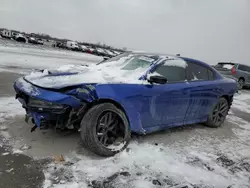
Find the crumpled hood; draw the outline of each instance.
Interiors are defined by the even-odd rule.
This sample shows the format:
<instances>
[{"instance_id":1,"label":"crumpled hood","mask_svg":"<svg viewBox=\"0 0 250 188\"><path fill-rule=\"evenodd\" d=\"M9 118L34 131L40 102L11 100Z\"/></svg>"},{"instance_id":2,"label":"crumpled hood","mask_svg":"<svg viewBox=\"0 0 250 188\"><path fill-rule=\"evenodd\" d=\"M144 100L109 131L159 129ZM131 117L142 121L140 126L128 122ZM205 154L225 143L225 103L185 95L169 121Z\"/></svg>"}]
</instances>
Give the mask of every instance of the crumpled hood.
<instances>
[{"instance_id":1,"label":"crumpled hood","mask_svg":"<svg viewBox=\"0 0 250 188\"><path fill-rule=\"evenodd\" d=\"M29 75L24 77L24 79L32 84L43 88L60 89L65 87L81 85L82 84L87 84L94 83L98 84L107 83L116 83L127 82L128 73L118 70L114 70L111 68L107 69L103 69L103 67L95 65L88 66L72 65L67 65L59 67L57 70L48 70L46 69L42 71L38 72L33 72ZM138 75L137 78L132 80L138 80Z\"/></svg>"}]
</instances>

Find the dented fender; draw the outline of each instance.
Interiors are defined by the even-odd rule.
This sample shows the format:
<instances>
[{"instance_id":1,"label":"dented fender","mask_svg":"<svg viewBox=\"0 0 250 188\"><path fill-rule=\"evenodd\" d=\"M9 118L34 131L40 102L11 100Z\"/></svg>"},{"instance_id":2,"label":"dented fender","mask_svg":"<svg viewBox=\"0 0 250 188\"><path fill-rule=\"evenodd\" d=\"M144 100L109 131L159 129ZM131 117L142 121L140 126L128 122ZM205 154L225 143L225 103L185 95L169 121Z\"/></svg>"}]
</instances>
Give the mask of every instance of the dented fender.
<instances>
[{"instance_id":1,"label":"dented fender","mask_svg":"<svg viewBox=\"0 0 250 188\"><path fill-rule=\"evenodd\" d=\"M127 92L127 90L124 90L124 85L120 84L86 84L71 90L66 93L72 95L81 100L89 102L89 103L97 101L102 99L105 100L110 100L120 104L120 105L123 109L128 119L131 130L131 131L143 134L145 132L142 126L140 119L141 119L140 115L137 110L134 106L130 101L129 99L130 93Z\"/></svg>"}]
</instances>

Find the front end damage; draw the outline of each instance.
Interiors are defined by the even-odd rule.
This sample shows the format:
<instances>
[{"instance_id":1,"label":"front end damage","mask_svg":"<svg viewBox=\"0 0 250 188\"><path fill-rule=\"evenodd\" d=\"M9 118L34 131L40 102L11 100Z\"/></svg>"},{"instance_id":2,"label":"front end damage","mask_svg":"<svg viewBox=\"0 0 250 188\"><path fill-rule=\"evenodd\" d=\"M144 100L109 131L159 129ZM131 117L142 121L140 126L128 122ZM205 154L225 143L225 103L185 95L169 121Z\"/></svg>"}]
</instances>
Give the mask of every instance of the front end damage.
<instances>
[{"instance_id":1,"label":"front end damage","mask_svg":"<svg viewBox=\"0 0 250 188\"><path fill-rule=\"evenodd\" d=\"M25 122L34 124L31 130L32 133L36 128L45 129L51 128L64 130L65 129L79 129L81 120L84 115L89 107L90 103L96 98L96 95L93 95L94 87L88 85L79 87L75 89L59 90L58 91L41 88L33 85L28 82L23 78L19 78L15 83L14 88L16 92L16 97L22 105L26 112L25 118Z\"/></svg>"}]
</instances>

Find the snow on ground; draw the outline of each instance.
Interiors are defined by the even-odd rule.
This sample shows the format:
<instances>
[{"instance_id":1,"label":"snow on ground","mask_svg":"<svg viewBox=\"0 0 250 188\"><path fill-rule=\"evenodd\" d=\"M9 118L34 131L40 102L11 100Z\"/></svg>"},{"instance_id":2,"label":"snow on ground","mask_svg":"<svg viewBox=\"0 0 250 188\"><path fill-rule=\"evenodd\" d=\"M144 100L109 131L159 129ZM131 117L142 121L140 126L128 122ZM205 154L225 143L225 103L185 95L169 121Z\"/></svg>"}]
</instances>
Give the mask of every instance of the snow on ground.
<instances>
[{"instance_id":1,"label":"snow on ground","mask_svg":"<svg viewBox=\"0 0 250 188\"><path fill-rule=\"evenodd\" d=\"M146 142L140 143L133 141L127 150L113 157L104 159L86 155L80 155L76 153L69 155L66 159L65 165L61 165L54 171L55 164L52 164L45 170L47 178L45 185L47 187L54 183L56 187L82 187L86 187L86 184L92 185L92 187L105 186L138 188L157 187L163 186L164 187L214 187L218 188L235 187L241 188L250 187L250 152L249 148L250 134L250 123L230 112L227 121L233 125L232 129L234 136L223 140L219 140L214 137L205 140L201 137L197 136L187 142L183 148L178 142L166 145L162 144L154 145ZM249 101L250 97L249 92L243 92L235 96L233 108L241 101ZM58 176L57 171L62 171L72 178L65 186L59 183L64 182L68 180L63 176ZM243 103L241 110L244 111L250 103ZM55 182L55 176L57 179Z\"/></svg>"},{"instance_id":2,"label":"snow on ground","mask_svg":"<svg viewBox=\"0 0 250 188\"><path fill-rule=\"evenodd\" d=\"M96 61L97 59L101 59L103 58L99 57L89 54L76 52L68 50L66 50L58 48L54 48L44 45L34 45L27 43L25 44L21 43L13 42L9 40L1 40L0 38L0 45L1 43L0 50L1 51L7 53L22 53L32 55L49 56L55 56L59 55L63 57L70 57L81 58L81 57L86 59L89 61ZM4 46L3 44L4 42Z\"/></svg>"},{"instance_id":3,"label":"snow on ground","mask_svg":"<svg viewBox=\"0 0 250 188\"><path fill-rule=\"evenodd\" d=\"M237 109L239 110L250 114L250 105L246 105L249 104L250 104L250 100L249 93L242 93L241 95L236 97L236 99L233 104L233 108Z\"/></svg>"},{"instance_id":4,"label":"snow on ground","mask_svg":"<svg viewBox=\"0 0 250 188\"><path fill-rule=\"evenodd\" d=\"M250 187L250 152L249 148L250 138L250 122L237 114L239 112L246 113L249 117L250 91L241 91L235 98L230 113L224 126L218 129L185 129L176 133L183 136L173 141L169 140L166 142L156 135L154 140L157 144L150 142L147 136L142 143L139 139L132 139L131 143L125 151L113 157L107 158L101 158L87 152L80 152L76 150L65 155L65 161L59 162L51 162L44 170L46 180L44 183L44 188L83 188L89 186L94 188L101 187L137 188L172 187L178 188L183 187L197 187L234 188L245 188ZM26 55L26 51L13 46L7 47L0 47L0 65L7 66L8 70L12 71L11 67L16 71L20 71L20 67L24 68L21 71L32 68L53 68L65 64L80 64L87 60L83 54L83 60L79 60L78 53L70 52L62 58L60 53L55 51L51 52L30 52L34 50L32 48ZM8 97L0 98L0 134L11 140L11 136L8 131L8 125L15 117L24 115L24 111L21 107L21 104L14 97ZM20 152L19 147L16 143L12 143L14 148L13 152ZM174 130L171 134L163 133L163 137L170 137L174 134ZM14 53L9 53L8 48L12 49Z\"/></svg>"},{"instance_id":5,"label":"snow on ground","mask_svg":"<svg viewBox=\"0 0 250 188\"><path fill-rule=\"evenodd\" d=\"M250 163L249 137L250 133L249 122L244 120L240 117L236 117L234 113L230 112L227 121L238 126L232 126L234 137L221 140L214 138L204 140L199 134L186 142L184 147L178 142L167 144L155 144L144 142L132 141L127 150L113 157L107 158L102 158L84 153L80 153L76 151L65 156L65 162L58 163L51 163L44 171L46 178L44 185L45 188L55 187L56 188L72 187L80 188L89 186L96 187L100 185L108 187L135 188L160 187L160 185L164 187L182 187L186 186L193 187L212 187L225 188L229 186L242 188L249 187ZM0 124L3 131L5 127L3 123L17 115L25 114L19 103L12 97L0 98L0 104L5 107L0 110ZM238 94L235 98L233 107L240 101L246 101L250 100L249 92ZM240 109L244 110L249 105L245 102Z\"/></svg>"},{"instance_id":6,"label":"snow on ground","mask_svg":"<svg viewBox=\"0 0 250 188\"><path fill-rule=\"evenodd\" d=\"M16 71L16 68L27 69L37 69L54 68L62 65L69 64L83 64L96 63L102 61L104 58L84 53L74 52L72 51L60 50L49 48L42 49L36 48L31 48L27 45L22 47L11 45L8 44L7 46L0 46L0 70L12 70Z\"/></svg>"},{"instance_id":7,"label":"snow on ground","mask_svg":"<svg viewBox=\"0 0 250 188\"><path fill-rule=\"evenodd\" d=\"M15 116L24 114L25 111L24 110L20 104L17 100L16 101L14 96L12 97L1 97L0 100L0 107L1 105L0 112L0 123L4 122L6 119L11 118Z\"/></svg>"},{"instance_id":8,"label":"snow on ground","mask_svg":"<svg viewBox=\"0 0 250 188\"><path fill-rule=\"evenodd\" d=\"M3 138L10 139L11 137L8 132L8 127L6 124L7 121L13 118L18 115L23 115L24 113L24 109L23 109L18 101L15 101L14 95L13 97L1 97L0 100L0 134L5 137ZM0 141L0 147L2 143Z\"/></svg>"}]
</instances>

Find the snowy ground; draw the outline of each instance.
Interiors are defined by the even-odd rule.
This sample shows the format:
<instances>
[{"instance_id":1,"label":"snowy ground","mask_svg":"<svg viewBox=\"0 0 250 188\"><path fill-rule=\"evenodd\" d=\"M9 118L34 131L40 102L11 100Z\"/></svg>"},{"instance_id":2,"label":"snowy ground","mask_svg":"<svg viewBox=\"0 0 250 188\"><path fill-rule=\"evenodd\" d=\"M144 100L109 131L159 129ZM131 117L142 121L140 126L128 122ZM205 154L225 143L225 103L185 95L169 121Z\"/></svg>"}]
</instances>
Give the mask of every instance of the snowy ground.
<instances>
[{"instance_id":1,"label":"snowy ground","mask_svg":"<svg viewBox=\"0 0 250 188\"><path fill-rule=\"evenodd\" d=\"M245 90L236 95L230 114L222 127L217 129L213 129L198 125L186 126L142 137L134 136L127 150L111 158L101 158L93 155L81 147L79 133L67 133L55 132L51 130L30 132L31 127L24 122L23 116L24 112L19 103L15 101L12 86L13 81L23 73L29 72L31 68L45 68L56 66L60 64L97 62L101 59L92 56L71 52L52 51L11 46L5 47L0 45L0 63L1 69L0 80L0 155L0 186L3 187L10 184L2 184L6 179L1 176L17 178L12 172L16 172L14 163L4 169L1 165L1 160L18 160L30 166L24 173L36 174L36 178L31 175L24 176L18 183L24 184L28 187L36 187L28 182L27 177L41 180L37 182L37 188L41 184L45 187L65 188L70 187L76 188L93 187L145 188L152 187L196 187L241 188L250 187L250 99L250 91ZM20 160L20 156L25 159ZM17 159L13 158L17 155Z\"/></svg>"},{"instance_id":2,"label":"snowy ground","mask_svg":"<svg viewBox=\"0 0 250 188\"><path fill-rule=\"evenodd\" d=\"M89 54L79 52L75 52L66 50L61 50L57 48L42 47L34 45L19 43L13 43L6 40L0 39L0 70L11 71L9 70L21 72L22 70L25 74L27 71L27 69L31 69L52 68L57 67L63 64L86 64L96 62L103 60L103 58Z\"/></svg>"}]
</instances>

